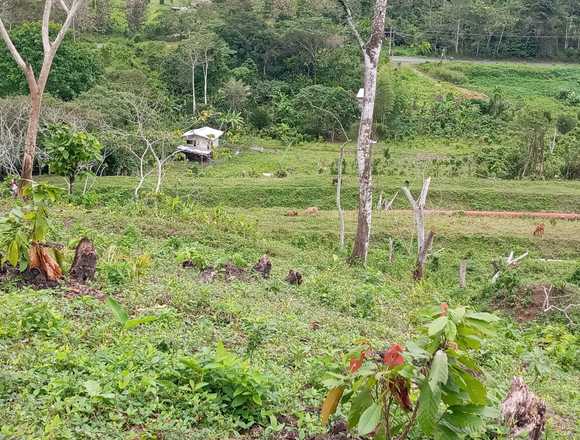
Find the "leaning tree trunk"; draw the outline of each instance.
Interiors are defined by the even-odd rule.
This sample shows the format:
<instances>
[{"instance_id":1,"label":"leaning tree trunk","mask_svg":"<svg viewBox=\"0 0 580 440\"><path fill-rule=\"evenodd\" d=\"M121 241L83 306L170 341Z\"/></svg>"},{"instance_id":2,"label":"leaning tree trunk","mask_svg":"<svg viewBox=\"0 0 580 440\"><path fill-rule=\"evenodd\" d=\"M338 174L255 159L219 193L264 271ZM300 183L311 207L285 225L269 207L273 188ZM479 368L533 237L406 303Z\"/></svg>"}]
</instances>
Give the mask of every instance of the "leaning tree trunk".
<instances>
[{"instance_id":1,"label":"leaning tree trunk","mask_svg":"<svg viewBox=\"0 0 580 440\"><path fill-rule=\"evenodd\" d=\"M357 39L363 55L364 65L364 95L359 130L357 148L357 159L359 183L359 194L357 230L351 260L366 263L367 260L371 229L372 213L372 131L377 84L377 74L384 35L387 4L387 0L376 0L372 28L372 33L369 41L365 44L357 30L349 8L345 0L339 0L347 15L348 23Z\"/></svg>"}]
</instances>

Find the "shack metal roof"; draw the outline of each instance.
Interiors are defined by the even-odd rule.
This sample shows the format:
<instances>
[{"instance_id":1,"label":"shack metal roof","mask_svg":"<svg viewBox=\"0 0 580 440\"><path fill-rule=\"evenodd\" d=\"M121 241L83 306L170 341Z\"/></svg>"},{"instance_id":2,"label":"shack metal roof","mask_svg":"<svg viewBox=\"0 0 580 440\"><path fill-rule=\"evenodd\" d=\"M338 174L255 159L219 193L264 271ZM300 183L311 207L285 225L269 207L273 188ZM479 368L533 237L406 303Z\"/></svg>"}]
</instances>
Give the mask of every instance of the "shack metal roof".
<instances>
[{"instance_id":1,"label":"shack metal roof","mask_svg":"<svg viewBox=\"0 0 580 440\"><path fill-rule=\"evenodd\" d=\"M185 153L194 154L202 156L209 156L212 152L208 150L203 150L188 146L182 145L184 146L179 146L177 147L177 151Z\"/></svg>"},{"instance_id":2,"label":"shack metal roof","mask_svg":"<svg viewBox=\"0 0 580 440\"><path fill-rule=\"evenodd\" d=\"M183 137L195 136L200 137L207 139L214 140L220 138L224 133L223 131L211 128L212 127L202 127L204 128L194 129L189 131L183 134Z\"/></svg>"}]
</instances>

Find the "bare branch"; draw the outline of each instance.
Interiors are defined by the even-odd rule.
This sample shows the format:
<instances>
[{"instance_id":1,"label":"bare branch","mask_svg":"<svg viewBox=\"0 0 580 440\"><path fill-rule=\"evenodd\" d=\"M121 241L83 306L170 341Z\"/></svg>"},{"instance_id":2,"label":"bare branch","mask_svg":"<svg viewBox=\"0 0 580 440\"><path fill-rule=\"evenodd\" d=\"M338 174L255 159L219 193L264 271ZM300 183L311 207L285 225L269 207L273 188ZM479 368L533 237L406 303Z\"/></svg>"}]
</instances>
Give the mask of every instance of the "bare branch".
<instances>
[{"instance_id":1,"label":"bare branch","mask_svg":"<svg viewBox=\"0 0 580 440\"><path fill-rule=\"evenodd\" d=\"M424 182L423 185L418 202L420 207L423 208L425 207L431 179L429 176Z\"/></svg>"},{"instance_id":2,"label":"bare branch","mask_svg":"<svg viewBox=\"0 0 580 440\"><path fill-rule=\"evenodd\" d=\"M543 311L548 312L554 310L561 312L567 319L571 325L575 326L576 324L570 316L568 312L573 308L580 307L580 304L569 304L562 308L555 305L551 304L551 293L553 289L553 286L548 287L550 288L543 287L545 297L543 305Z\"/></svg>"},{"instance_id":3,"label":"bare branch","mask_svg":"<svg viewBox=\"0 0 580 440\"><path fill-rule=\"evenodd\" d=\"M77 12L81 6L86 0L74 0L71 7L67 13L67 17L59 32L56 39L52 44L52 49L55 54L69 29L72 24ZM61 4L63 3L61 0Z\"/></svg>"},{"instance_id":4,"label":"bare branch","mask_svg":"<svg viewBox=\"0 0 580 440\"><path fill-rule=\"evenodd\" d=\"M69 8L66 4L64 0L59 0L59 3L62 9L68 14L69 12Z\"/></svg>"},{"instance_id":5,"label":"bare branch","mask_svg":"<svg viewBox=\"0 0 580 440\"><path fill-rule=\"evenodd\" d=\"M357 41L362 51L365 52L365 44L358 31L355 24L350 8L345 0L338 0L344 10L346 17L347 22Z\"/></svg>"},{"instance_id":6,"label":"bare branch","mask_svg":"<svg viewBox=\"0 0 580 440\"><path fill-rule=\"evenodd\" d=\"M27 64L22 57L14 45L9 35L1 18L0 19L0 34L13 58L16 62L20 69L26 74L27 70Z\"/></svg>"},{"instance_id":7,"label":"bare branch","mask_svg":"<svg viewBox=\"0 0 580 440\"><path fill-rule=\"evenodd\" d=\"M43 14L42 25L42 31L41 29L43 47L45 56L50 53L51 45L49 35L49 26L52 4L52 0L46 0Z\"/></svg>"}]
</instances>

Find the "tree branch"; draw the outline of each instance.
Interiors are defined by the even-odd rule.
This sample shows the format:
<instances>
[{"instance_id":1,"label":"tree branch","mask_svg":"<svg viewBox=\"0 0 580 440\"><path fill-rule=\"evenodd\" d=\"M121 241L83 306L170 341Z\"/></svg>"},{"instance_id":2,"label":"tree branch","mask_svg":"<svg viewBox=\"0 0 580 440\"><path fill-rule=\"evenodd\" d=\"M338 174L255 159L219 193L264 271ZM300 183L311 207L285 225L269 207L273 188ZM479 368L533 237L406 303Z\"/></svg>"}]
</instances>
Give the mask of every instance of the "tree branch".
<instances>
[{"instance_id":1,"label":"tree branch","mask_svg":"<svg viewBox=\"0 0 580 440\"><path fill-rule=\"evenodd\" d=\"M431 177L429 177L424 181L423 185L418 202L420 207L423 208L425 207L431 179Z\"/></svg>"},{"instance_id":2,"label":"tree branch","mask_svg":"<svg viewBox=\"0 0 580 440\"><path fill-rule=\"evenodd\" d=\"M68 14L69 12L69 8L66 4L64 0L59 0L59 3L63 10Z\"/></svg>"},{"instance_id":3,"label":"tree branch","mask_svg":"<svg viewBox=\"0 0 580 440\"><path fill-rule=\"evenodd\" d=\"M57 51L63 40L75 17L77 12L80 7L86 0L74 0L71 6L67 13L67 17L58 34L57 37L51 47L55 53ZM61 0L61 5L65 3Z\"/></svg>"},{"instance_id":4,"label":"tree branch","mask_svg":"<svg viewBox=\"0 0 580 440\"><path fill-rule=\"evenodd\" d=\"M51 44L49 36L49 26L52 4L52 0L46 0L43 14L42 25L42 40L44 52L45 56L50 53L51 48Z\"/></svg>"},{"instance_id":5,"label":"tree branch","mask_svg":"<svg viewBox=\"0 0 580 440\"><path fill-rule=\"evenodd\" d=\"M363 53L365 53L365 44L360 35L356 27L350 8L345 0L338 0L344 10L346 17L347 22L353 33Z\"/></svg>"},{"instance_id":6,"label":"tree branch","mask_svg":"<svg viewBox=\"0 0 580 440\"><path fill-rule=\"evenodd\" d=\"M27 75L27 64L22 57L14 45L9 35L1 18L0 19L0 34L13 58L16 62L20 69Z\"/></svg>"}]
</instances>

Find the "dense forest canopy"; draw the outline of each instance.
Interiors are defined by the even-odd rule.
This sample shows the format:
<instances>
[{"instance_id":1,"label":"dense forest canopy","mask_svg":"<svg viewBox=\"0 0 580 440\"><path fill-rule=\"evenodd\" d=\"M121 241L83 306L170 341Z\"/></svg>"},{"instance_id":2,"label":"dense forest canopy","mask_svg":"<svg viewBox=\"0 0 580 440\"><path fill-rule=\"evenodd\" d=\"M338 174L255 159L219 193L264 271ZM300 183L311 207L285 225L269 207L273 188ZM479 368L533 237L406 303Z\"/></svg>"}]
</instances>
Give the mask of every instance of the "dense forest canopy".
<instances>
[{"instance_id":1,"label":"dense forest canopy","mask_svg":"<svg viewBox=\"0 0 580 440\"><path fill-rule=\"evenodd\" d=\"M251 133L291 143L317 139L333 140L344 137L340 125L355 139L358 113L356 95L362 84L362 68L359 48L346 23L344 12L336 0L229 0L199 1L171 0L94 0L86 2L57 56L47 93L68 102L50 101L45 110L45 126L59 121L98 133L105 148L106 173L132 173L135 169L134 156L125 154L136 126L127 103L138 97L158 115L148 129L156 133L169 132L177 143L176 133L188 127L208 124L227 130L234 144L237 136ZM447 1L395 0L389 2L385 32L385 57L394 54L473 57L577 60L580 53L580 10L577 2L566 0ZM467 136L509 146L491 160L485 153L483 173L506 177L524 176L525 159L519 160L520 149L529 149L522 124L534 125L520 114L534 114L538 106L550 116L540 119L546 141L540 145L553 145L549 137L566 137L561 144L572 145L572 153L567 152L547 168L549 176L578 176L575 130L579 101L574 75L562 75L562 89L548 93L558 104L535 103L507 97L501 89L492 90L490 101L459 100L449 95L426 101L409 89L410 71L382 63L374 131L378 139L399 139L428 134L432 136ZM37 24L42 12L34 0L10 0L3 3L2 15L16 44L37 66L43 54ZM5 47L0 47L0 65L7 74L0 81L0 94L8 98L4 105L11 106L9 96L26 93L27 85ZM369 35L373 1L353 0L348 2L364 39ZM441 65L426 67L430 76L457 84L465 83L468 76L479 74ZM62 12L56 11L53 20L60 21ZM327 114L311 110L324 106ZM116 136L114 131L132 136Z\"/></svg>"}]
</instances>

